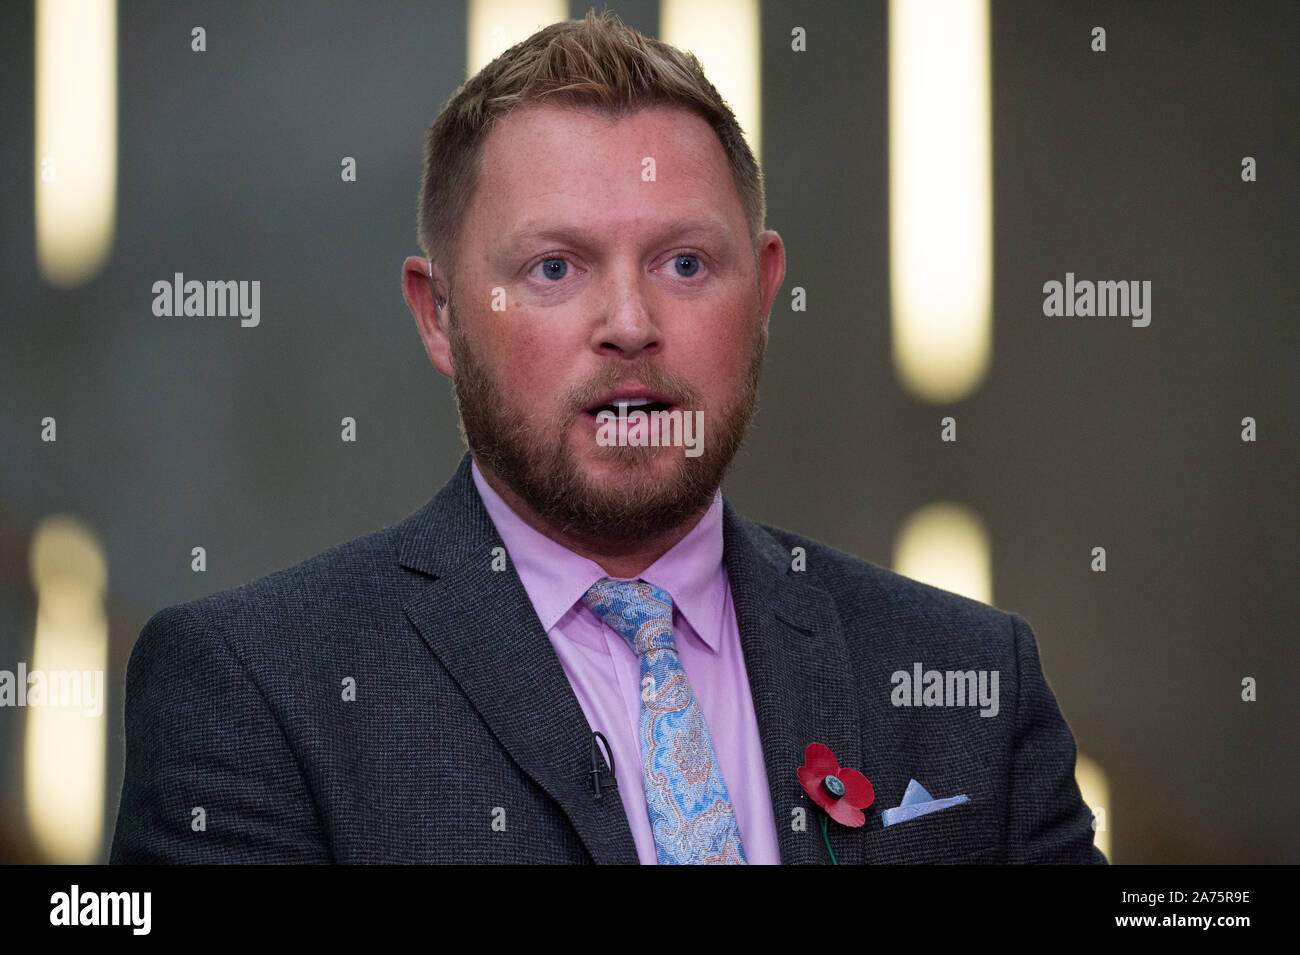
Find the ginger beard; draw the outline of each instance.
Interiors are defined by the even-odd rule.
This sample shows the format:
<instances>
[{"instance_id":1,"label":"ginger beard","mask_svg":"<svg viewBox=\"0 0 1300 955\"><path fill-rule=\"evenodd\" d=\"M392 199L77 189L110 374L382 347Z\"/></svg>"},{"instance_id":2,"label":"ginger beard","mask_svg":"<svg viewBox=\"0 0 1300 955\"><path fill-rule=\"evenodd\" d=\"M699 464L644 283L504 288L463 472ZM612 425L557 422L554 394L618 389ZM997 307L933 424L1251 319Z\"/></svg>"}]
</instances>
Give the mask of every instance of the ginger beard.
<instances>
[{"instance_id":1,"label":"ginger beard","mask_svg":"<svg viewBox=\"0 0 1300 955\"><path fill-rule=\"evenodd\" d=\"M624 372L612 367L579 386L571 388L556 416L544 419L519 409L470 347L460 326L459 316L449 300L449 338L462 437L475 458L493 470L542 520L562 533L608 545L633 545L669 531L708 508L744 437L756 407L758 385L766 344L758 318L742 391L734 403L721 414L702 407L698 395L685 378L664 372L648 362ZM671 398L684 414L704 410L702 454L687 457L682 447L598 446L594 431L586 438L595 454L584 449L584 455L601 461L605 476L594 480L581 468L570 444L574 422L586 416L586 410L626 380L635 379L649 389ZM670 456L676 460L667 476L657 456Z\"/></svg>"}]
</instances>

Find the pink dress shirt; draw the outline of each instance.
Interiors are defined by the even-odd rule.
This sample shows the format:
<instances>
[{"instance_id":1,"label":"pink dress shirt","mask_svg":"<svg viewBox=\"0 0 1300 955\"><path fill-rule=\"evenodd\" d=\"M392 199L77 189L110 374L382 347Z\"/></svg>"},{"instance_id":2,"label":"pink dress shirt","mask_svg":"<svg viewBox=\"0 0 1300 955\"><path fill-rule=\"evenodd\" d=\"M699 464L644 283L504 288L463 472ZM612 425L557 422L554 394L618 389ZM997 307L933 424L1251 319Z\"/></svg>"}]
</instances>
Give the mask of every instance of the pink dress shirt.
<instances>
[{"instance_id":1,"label":"pink dress shirt","mask_svg":"<svg viewBox=\"0 0 1300 955\"><path fill-rule=\"evenodd\" d=\"M733 808L747 861L752 864L780 864L778 842L757 723L725 568L723 564L722 499L720 490L706 514L682 540L638 576L668 591L674 603L673 632L680 659L707 723ZM590 586L607 575L598 564L571 551L527 525L484 480L475 462L471 468L475 485L592 729L602 732L613 750L618 788L641 864L658 863L645 797L638 737L640 676L638 657L630 645L597 617L581 600Z\"/></svg>"}]
</instances>

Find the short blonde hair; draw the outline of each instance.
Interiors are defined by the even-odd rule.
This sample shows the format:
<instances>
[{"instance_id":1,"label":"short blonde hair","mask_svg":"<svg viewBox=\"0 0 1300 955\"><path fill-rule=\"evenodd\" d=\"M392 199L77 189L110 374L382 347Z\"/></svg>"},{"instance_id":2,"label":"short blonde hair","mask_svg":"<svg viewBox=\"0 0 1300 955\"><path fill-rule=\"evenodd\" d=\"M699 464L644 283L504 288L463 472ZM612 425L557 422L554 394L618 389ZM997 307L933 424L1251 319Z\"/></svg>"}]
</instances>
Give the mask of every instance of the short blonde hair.
<instances>
[{"instance_id":1,"label":"short blonde hair","mask_svg":"<svg viewBox=\"0 0 1300 955\"><path fill-rule=\"evenodd\" d=\"M677 106L693 112L711 125L722 145L745 212L752 247L765 224L765 194L762 174L733 113L706 76L696 57L628 27L607 11L598 16L590 9L584 20L552 23L501 54L455 91L427 131L417 218L418 240L425 254L453 276L460 229L476 188L481 146L493 123L520 105L545 102L594 109L614 119L653 105Z\"/></svg>"}]
</instances>

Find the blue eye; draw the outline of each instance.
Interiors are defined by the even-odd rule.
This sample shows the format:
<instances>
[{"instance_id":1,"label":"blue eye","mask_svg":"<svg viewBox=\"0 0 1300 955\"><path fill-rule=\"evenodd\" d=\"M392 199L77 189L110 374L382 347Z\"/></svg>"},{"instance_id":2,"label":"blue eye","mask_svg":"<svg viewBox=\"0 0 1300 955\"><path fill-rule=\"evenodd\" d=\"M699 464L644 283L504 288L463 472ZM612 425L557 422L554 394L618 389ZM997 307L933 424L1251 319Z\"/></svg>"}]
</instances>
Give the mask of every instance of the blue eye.
<instances>
[{"instance_id":1,"label":"blue eye","mask_svg":"<svg viewBox=\"0 0 1300 955\"><path fill-rule=\"evenodd\" d=\"M567 273L567 263L563 258L546 258L537 264L543 266L543 274L549 279L558 280L563 278ZM553 263L558 264L559 268L557 272L551 265Z\"/></svg>"},{"instance_id":2,"label":"blue eye","mask_svg":"<svg viewBox=\"0 0 1300 955\"><path fill-rule=\"evenodd\" d=\"M675 265L680 266L684 259L688 262L687 267L688 271L684 273L679 270L678 274L684 277L693 277L695 273L699 271L699 260L697 256L689 254L680 254L675 259Z\"/></svg>"}]
</instances>

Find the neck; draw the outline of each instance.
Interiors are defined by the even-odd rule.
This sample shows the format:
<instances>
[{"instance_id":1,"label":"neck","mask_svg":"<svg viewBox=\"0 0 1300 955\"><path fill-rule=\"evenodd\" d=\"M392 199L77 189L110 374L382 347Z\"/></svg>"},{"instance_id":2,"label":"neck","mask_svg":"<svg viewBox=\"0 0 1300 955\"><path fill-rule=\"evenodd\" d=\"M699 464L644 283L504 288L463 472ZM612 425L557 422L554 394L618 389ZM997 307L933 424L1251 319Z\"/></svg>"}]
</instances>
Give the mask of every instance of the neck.
<instances>
[{"instance_id":1,"label":"neck","mask_svg":"<svg viewBox=\"0 0 1300 955\"><path fill-rule=\"evenodd\" d=\"M634 579L685 537L697 524L707 511L707 506L672 528L647 539L629 542L612 541L562 528L546 520L538 514L491 469L475 459L482 477L505 502L518 517L535 530L569 550L598 564L609 577Z\"/></svg>"}]
</instances>

